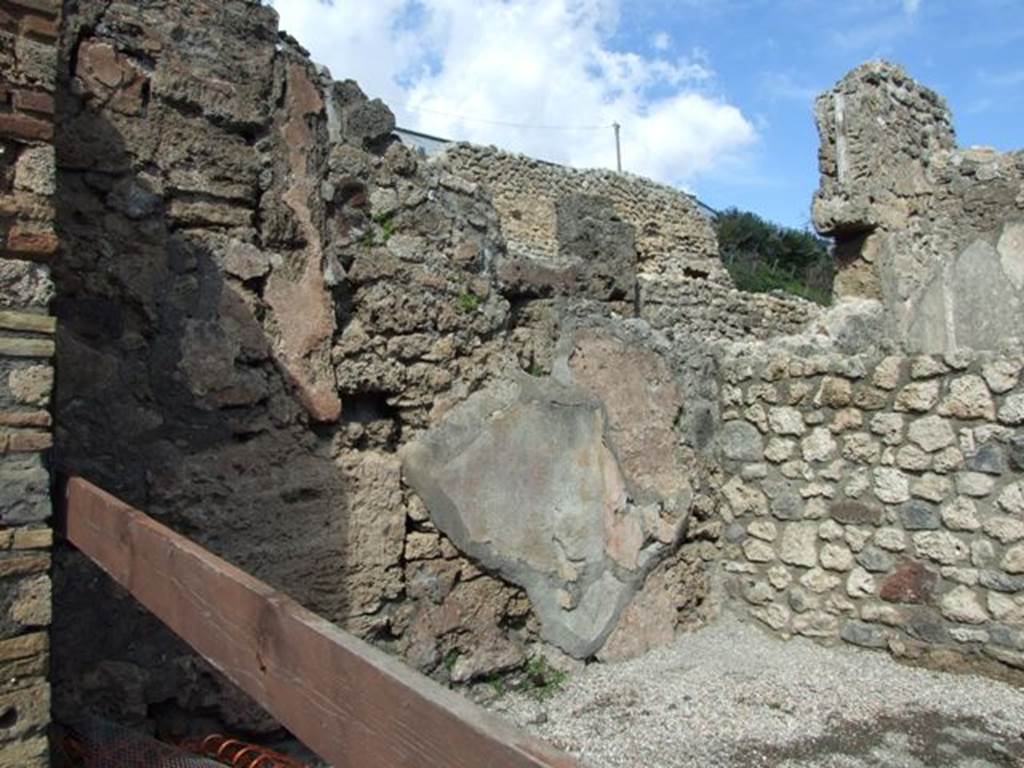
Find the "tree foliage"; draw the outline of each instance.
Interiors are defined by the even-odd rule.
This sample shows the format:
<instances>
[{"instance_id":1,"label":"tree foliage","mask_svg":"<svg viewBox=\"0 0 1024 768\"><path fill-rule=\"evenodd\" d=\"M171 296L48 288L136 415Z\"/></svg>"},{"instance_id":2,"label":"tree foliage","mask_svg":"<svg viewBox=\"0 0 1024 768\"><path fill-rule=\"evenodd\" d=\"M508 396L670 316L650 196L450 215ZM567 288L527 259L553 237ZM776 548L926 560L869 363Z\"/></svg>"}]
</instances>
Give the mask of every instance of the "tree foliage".
<instances>
[{"instance_id":1,"label":"tree foliage","mask_svg":"<svg viewBox=\"0 0 1024 768\"><path fill-rule=\"evenodd\" d=\"M785 227L766 221L756 214L732 208L720 213L714 221L722 260L740 289L754 292L785 291L825 304L830 302L834 266L829 250L829 241L811 232Z\"/></svg>"}]
</instances>

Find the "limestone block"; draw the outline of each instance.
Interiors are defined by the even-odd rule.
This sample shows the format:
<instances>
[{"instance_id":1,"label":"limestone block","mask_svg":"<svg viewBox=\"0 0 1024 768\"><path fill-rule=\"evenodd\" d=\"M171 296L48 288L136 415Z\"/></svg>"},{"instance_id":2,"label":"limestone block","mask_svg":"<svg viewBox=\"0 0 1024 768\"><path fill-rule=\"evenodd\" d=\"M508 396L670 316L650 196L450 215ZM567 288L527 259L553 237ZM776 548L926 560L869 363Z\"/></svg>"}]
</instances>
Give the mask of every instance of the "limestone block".
<instances>
[{"instance_id":1,"label":"limestone block","mask_svg":"<svg viewBox=\"0 0 1024 768\"><path fill-rule=\"evenodd\" d=\"M967 543L952 534L945 531L915 533L912 538L917 556L928 558L944 565L954 565L958 563L965 562L969 559L969 547Z\"/></svg>"},{"instance_id":2,"label":"limestone block","mask_svg":"<svg viewBox=\"0 0 1024 768\"><path fill-rule=\"evenodd\" d=\"M801 436L807 431L800 411L795 408L787 406L769 408L768 420L771 430L779 435L788 436Z\"/></svg>"},{"instance_id":3,"label":"limestone block","mask_svg":"<svg viewBox=\"0 0 1024 768\"><path fill-rule=\"evenodd\" d=\"M938 416L928 416L912 421L908 430L908 438L924 450L931 453L952 445L956 443L956 437L952 428L948 421Z\"/></svg>"},{"instance_id":4,"label":"limestone block","mask_svg":"<svg viewBox=\"0 0 1024 768\"><path fill-rule=\"evenodd\" d=\"M995 418L995 406L991 395L984 380L978 375L966 375L953 380L950 385L948 394L939 407L938 411L939 415L950 416L963 420L976 419L984 419L991 420Z\"/></svg>"},{"instance_id":5,"label":"limestone block","mask_svg":"<svg viewBox=\"0 0 1024 768\"><path fill-rule=\"evenodd\" d=\"M882 467L874 469L874 487L875 495L882 501L889 504L896 504L905 502L910 499L910 482L908 476L899 470L893 468Z\"/></svg>"},{"instance_id":6,"label":"limestone block","mask_svg":"<svg viewBox=\"0 0 1024 768\"><path fill-rule=\"evenodd\" d=\"M988 615L974 591L965 586L958 586L942 597L940 603L941 612L948 620L969 624L981 624L990 620Z\"/></svg>"}]
</instances>

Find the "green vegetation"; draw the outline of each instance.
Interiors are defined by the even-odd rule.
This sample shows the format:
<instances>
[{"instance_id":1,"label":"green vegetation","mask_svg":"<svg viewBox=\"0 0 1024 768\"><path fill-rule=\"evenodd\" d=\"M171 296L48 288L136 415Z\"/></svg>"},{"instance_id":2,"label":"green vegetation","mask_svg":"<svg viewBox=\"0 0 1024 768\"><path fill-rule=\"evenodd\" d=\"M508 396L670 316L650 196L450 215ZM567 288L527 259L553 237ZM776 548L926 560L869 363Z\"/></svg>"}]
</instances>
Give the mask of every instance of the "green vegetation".
<instances>
[{"instance_id":1,"label":"green vegetation","mask_svg":"<svg viewBox=\"0 0 1024 768\"><path fill-rule=\"evenodd\" d=\"M382 245L386 244L395 232L395 225L392 213L374 216L373 220L381 230L378 244Z\"/></svg>"},{"instance_id":2,"label":"green vegetation","mask_svg":"<svg viewBox=\"0 0 1024 768\"><path fill-rule=\"evenodd\" d=\"M484 682L491 687L497 697L503 696L507 690L504 678L498 674L494 674L484 679Z\"/></svg>"},{"instance_id":3,"label":"green vegetation","mask_svg":"<svg viewBox=\"0 0 1024 768\"><path fill-rule=\"evenodd\" d=\"M480 297L470 291L466 291L458 296L457 304L460 311L468 314L476 311L479 307L481 303Z\"/></svg>"},{"instance_id":4,"label":"green vegetation","mask_svg":"<svg viewBox=\"0 0 1024 768\"><path fill-rule=\"evenodd\" d=\"M452 649L447 652L443 658L442 665L448 673L450 675L460 655L460 651L457 649Z\"/></svg>"},{"instance_id":5,"label":"green vegetation","mask_svg":"<svg viewBox=\"0 0 1024 768\"><path fill-rule=\"evenodd\" d=\"M755 214L731 208L720 213L715 222L722 260L740 290L752 292L766 292L780 290L826 305L830 303L834 266L829 250L829 242L811 232L780 226L766 221Z\"/></svg>"},{"instance_id":6,"label":"green vegetation","mask_svg":"<svg viewBox=\"0 0 1024 768\"><path fill-rule=\"evenodd\" d=\"M517 687L518 691L525 693L541 701L551 697L561 689L568 677L567 673L552 666L544 655L538 655L529 660L526 665L522 679Z\"/></svg>"},{"instance_id":7,"label":"green vegetation","mask_svg":"<svg viewBox=\"0 0 1024 768\"><path fill-rule=\"evenodd\" d=\"M371 248L385 245L395 233L396 229L395 223L393 219L393 214L381 214L373 217L372 222L374 226L370 226L363 234L361 240L362 245L366 248Z\"/></svg>"}]
</instances>

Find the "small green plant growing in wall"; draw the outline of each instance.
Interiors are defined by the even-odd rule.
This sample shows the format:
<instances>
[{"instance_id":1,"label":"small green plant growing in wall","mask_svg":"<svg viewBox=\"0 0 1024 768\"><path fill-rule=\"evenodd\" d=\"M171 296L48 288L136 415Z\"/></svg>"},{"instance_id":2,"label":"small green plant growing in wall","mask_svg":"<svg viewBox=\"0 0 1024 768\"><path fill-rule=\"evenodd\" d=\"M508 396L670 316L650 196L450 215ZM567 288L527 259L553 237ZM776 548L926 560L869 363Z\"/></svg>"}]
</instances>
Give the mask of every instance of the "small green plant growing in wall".
<instances>
[{"instance_id":1,"label":"small green plant growing in wall","mask_svg":"<svg viewBox=\"0 0 1024 768\"><path fill-rule=\"evenodd\" d=\"M480 297L468 290L460 294L457 301L457 305L460 311L467 314L474 312L478 309L481 303Z\"/></svg>"},{"instance_id":2,"label":"small green plant growing in wall","mask_svg":"<svg viewBox=\"0 0 1024 768\"><path fill-rule=\"evenodd\" d=\"M379 240L377 241L380 246L386 244L395 233L395 225L392 213L374 215L373 221L377 224L381 231Z\"/></svg>"},{"instance_id":3,"label":"small green plant growing in wall","mask_svg":"<svg viewBox=\"0 0 1024 768\"><path fill-rule=\"evenodd\" d=\"M567 673L552 666L545 656L541 654L533 657L527 662L524 672L524 676L517 689L518 691L531 696L539 701L548 699L562 689L568 677Z\"/></svg>"},{"instance_id":4,"label":"small green plant growing in wall","mask_svg":"<svg viewBox=\"0 0 1024 768\"><path fill-rule=\"evenodd\" d=\"M450 676L460 655L460 651L457 649L450 649L445 655L442 661L442 666Z\"/></svg>"}]
</instances>

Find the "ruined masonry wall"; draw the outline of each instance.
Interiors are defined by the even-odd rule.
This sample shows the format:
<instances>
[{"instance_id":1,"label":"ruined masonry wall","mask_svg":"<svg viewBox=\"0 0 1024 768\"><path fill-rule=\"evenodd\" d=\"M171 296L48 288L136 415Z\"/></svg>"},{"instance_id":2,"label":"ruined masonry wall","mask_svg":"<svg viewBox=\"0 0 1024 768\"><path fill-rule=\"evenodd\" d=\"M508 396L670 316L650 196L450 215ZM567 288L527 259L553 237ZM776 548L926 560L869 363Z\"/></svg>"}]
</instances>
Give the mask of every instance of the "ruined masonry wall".
<instances>
[{"instance_id":1,"label":"ruined masonry wall","mask_svg":"<svg viewBox=\"0 0 1024 768\"><path fill-rule=\"evenodd\" d=\"M50 483L46 453L51 444L50 396L53 382L54 320L47 311L53 292L48 265L58 250L51 197L55 190L53 135L54 91L59 4L56 0L0 0L0 765L30 768L49 766L47 731L50 719L49 658L48 628L51 618L50 549L52 545Z\"/></svg>"},{"instance_id":2,"label":"ruined masonry wall","mask_svg":"<svg viewBox=\"0 0 1024 768\"><path fill-rule=\"evenodd\" d=\"M874 61L857 68L817 100L815 112L821 139L819 158L821 181L813 206L814 223L819 232L835 236L838 270L834 289L837 296L876 299L883 304L887 334L909 353L933 353L966 348L989 349L1024 322L1024 151L1001 154L990 148L957 148L951 116L943 99L892 64Z\"/></svg>"},{"instance_id":3,"label":"ruined masonry wall","mask_svg":"<svg viewBox=\"0 0 1024 768\"><path fill-rule=\"evenodd\" d=\"M448 149L442 160L453 172L486 186L492 197L511 256L559 260L557 231L556 204L560 198L582 193L600 196L611 200L619 216L635 228L638 273L671 276L703 276L730 286L731 280L718 258L717 240L710 223L698 210L693 198L678 190L637 176L596 169L580 170L557 165L488 147L460 144Z\"/></svg>"},{"instance_id":4,"label":"ruined masonry wall","mask_svg":"<svg viewBox=\"0 0 1024 768\"><path fill-rule=\"evenodd\" d=\"M741 352L722 361L722 461L731 477L722 490L727 501L723 583L739 610L782 635L801 635L884 649L911 658L946 652L1005 671L1024 670L1024 383L1021 378L1024 355L1018 349L1010 353L976 353L947 356L774 358L756 360Z\"/></svg>"},{"instance_id":5,"label":"ruined masonry wall","mask_svg":"<svg viewBox=\"0 0 1024 768\"><path fill-rule=\"evenodd\" d=\"M823 314L820 305L792 296L748 293L709 280L688 278L667 279L659 276L643 276L639 278L640 315L656 329L679 329L686 335L704 342L728 340L764 339L799 333Z\"/></svg>"}]
</instances>

